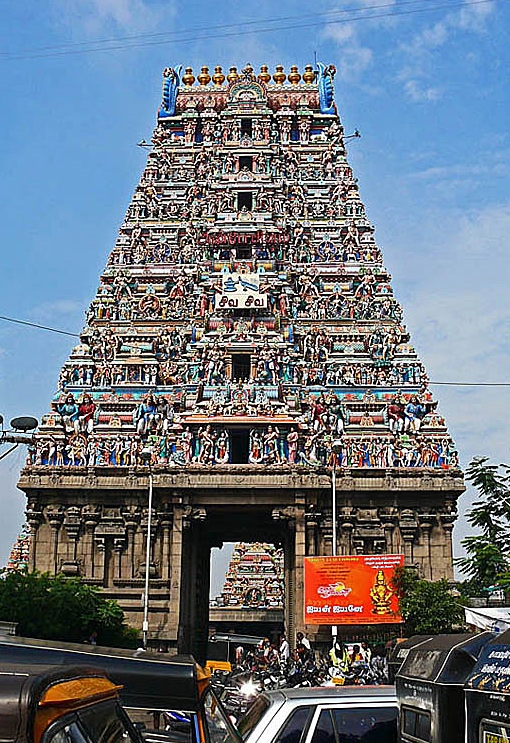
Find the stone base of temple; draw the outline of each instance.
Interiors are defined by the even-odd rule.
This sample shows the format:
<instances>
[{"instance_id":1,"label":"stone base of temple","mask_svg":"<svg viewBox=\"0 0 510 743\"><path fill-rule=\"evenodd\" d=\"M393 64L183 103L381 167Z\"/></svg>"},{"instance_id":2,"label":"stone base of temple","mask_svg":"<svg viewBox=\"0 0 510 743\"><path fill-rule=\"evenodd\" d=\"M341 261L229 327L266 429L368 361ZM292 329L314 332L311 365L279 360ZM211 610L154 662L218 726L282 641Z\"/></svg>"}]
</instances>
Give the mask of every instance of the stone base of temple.
<instances>
[{"instance_id":1,"label":"stone base of temple","mask_svg":"<svg viewBox=\"0 0 510 743\"><path fill-rule=\"evenodd\" d=\"M330 470L320 468L231 465L173 470L163 466L152 467L154 487L150 565L150 637L153 642L163 641L183 652L203 650L209 626L210 550L226 541L262 541L284 547L284 627L290 638L303 626L303 558L308 555L332 555L332 483ZM29 466L22 471L20 486L28 497L27 520L31 530L30 569L80 576L120 602L130 625L141 628L143 581L145 570L149 474L143 466L121 473L118 467L60 468ZM453 578L451 533L456 514L456 500L465 488L460 470L354 469L336 471L338 554L404 553L406 565L413 565L425 579Z\"/></svg>"}]
</instances>

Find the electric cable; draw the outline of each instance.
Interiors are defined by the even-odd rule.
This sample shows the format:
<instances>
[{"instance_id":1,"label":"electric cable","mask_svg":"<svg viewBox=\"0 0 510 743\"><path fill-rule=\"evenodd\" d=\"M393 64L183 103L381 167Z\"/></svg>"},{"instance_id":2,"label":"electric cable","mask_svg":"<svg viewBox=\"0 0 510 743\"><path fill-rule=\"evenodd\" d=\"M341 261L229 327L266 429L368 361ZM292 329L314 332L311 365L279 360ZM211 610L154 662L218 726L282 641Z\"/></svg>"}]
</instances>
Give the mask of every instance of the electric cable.
<instances>
[{"instance_id":1,"label":"electric cable","mask_svg":"<svg viewBox=\"0 0 510 743\"><path fill-rule=\"evenodd\" d=\"M0 57L3 61L38 59L89 53L93 52L118 51L160 45L169 43L169 38L162 40L119 44L114 42L115 46L110 46L91 48L65 48L60 51L21 53L3 53ZM376 20L380 19L448 9L452 9L497 2L497 0L468 0L463 2L429 5L419 8L368 15L363 15L365 8L361 8L357 11L357 15L335 20L335 19L328 20L328 24L332 25L351 22ZM229 31L224 33L197 35L196 31L189 32L194 34L183 38L182 34L187 32L173 32L180 35L176 38L171 40L172 44L192 43L232 37L237 37L243 33L249 35L291 30L299 28L311 28L324 25L324 20L315 22L297 23L270 27L242 30ZM248 24L254 22L246 22L246 24L238 24L237 28ZM89 42L90 46L95 42Z\"/></svg>"},{"instance_id":2,"label":"electric cable","mask_svg":"<svg viewBox=\"0 0 510 743\"><path fill-rule=\"evenodd\" d=\"M510 387L510 382L462 382L442 381L428 380L428 384L432 384L446 386L471 387ZM77 338L80 338L80 335L75 333L58 329L32 322L0 315L0 320L23 325L47 331L61 334Z\"/></svg>"}]
</instances>

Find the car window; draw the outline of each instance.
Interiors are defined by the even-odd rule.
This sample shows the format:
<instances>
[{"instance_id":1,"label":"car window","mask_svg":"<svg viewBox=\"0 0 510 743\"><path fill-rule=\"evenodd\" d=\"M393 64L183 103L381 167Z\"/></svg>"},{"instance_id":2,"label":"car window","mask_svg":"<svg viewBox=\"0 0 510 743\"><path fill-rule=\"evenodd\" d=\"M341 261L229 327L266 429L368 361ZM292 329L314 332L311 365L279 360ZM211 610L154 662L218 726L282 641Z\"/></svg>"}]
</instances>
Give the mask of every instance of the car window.
<instances>
[{"instance_id":1,"label":"car window","mask_svg":"<svg viewBox=\"0 0 510 743\"><path fill-rule=\"evenodd\" d=\"M337 743L397 743L398 729L398 708L394 706L337 708L331 710L336 732Z\"/></svg>"},{"instance_id":2,"label":"car window","mask_svg":"<svg viewBox=\"0 0 510 743\"><path fill-rule=\"evenodd\" d=\"M139 739L134 730L127 717L118 704L114 702L109 702L105 703L93 705L78 712L79 719L90 740L96 743L138 743Z\"/></svg>"},{"instance_id":3,"label":"car window","mask_svg":"<svg viewBox=\"0 0 510 743\"><path fill-rule=\"evenodd\" d=\"M310 716L314 707L307 706L295 709L279 732L273 743L299 743L303 740L306 733Z\"/></svg>"},{"instance_id":4,"label":"car window","mask_svg":"<svg viewBox=\"0 0 510 743\"><path fill-rule=\"evenodd\" d=\"M207 732L209 743L240 743L240 739L220 703L210 688L204 695L202 704L207 728Z\"/></svg>"},{"instance_id":5,"label":"car window","mask_svg":"<svg viewBox=\"0 0 510 743\"><path fill-rule=\"evenodd\" d=\"M317 721L310 743L335 743L335 733L332 720L331 711L327 709L326 710L322 710Z\"/></svg>"},{"instance_id":6,"label":"car window","mask_svg":"<svg viewBox=\"0 0 510 743\"><path fill-rule=\"evenodd\" d=\"M245 740L258 723L261 718L269 707L270 703L264 695L260 695L253 703L237 724L237 728L243 739Z\"/></svg>"},{"instance_id":7,"label":"car window","mask_svg":"<svg viewBox=\"0 0 510 743\"><path fill-rule=\"evenodd\" d=\"M44 743L89 743L85 737L76 721L69 724L65 724L59 727L53 726L46 732L43 738Z\"/></svg>"}]
</instances>

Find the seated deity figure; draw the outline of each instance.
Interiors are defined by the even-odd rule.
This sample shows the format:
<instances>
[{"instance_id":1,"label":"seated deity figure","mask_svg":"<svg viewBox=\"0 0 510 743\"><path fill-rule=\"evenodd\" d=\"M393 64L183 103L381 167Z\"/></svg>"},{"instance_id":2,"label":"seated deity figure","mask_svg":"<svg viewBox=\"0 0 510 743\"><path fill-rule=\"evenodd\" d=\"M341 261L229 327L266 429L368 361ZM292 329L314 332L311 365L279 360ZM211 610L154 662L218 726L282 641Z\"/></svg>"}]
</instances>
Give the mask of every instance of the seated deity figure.
<instances>
[{"instance_id":1,"label":"seated deity figure","mask_svg":"<svg viewBox=\"0 0 510 743\"><path fill-rule=\"evenodd\" d=\"M398 397L394 397L388 407L388 419L390 431L395 434L401 433L403 431L404 423L404 405L400 401Z\"/></svg>"},{"instance_id":2,"label":"seated deity figure","mask_svg":"<svg viewBox=\"0 0 510 743\"><path fill-rule=\"evenodd\" d=\"M94 425L94 421L95 405L90 395L84 394L81 402L78 407L79 426L81 431L88 434L92 433Z\"/></svg>"},{"instance_id":3,"label":"seated deity figure","mask_svg":"<svg viewBox=\"0 0 510 743\"><path fill-rule=\"evenodd\" d=\"M156 419L157 413L157 402L153 394L149 393L144 400L137 408L135 412L135 420L138 435L145 435L152 427Z\"/></svg>"},{"instance_id":4,"label":"seated deity figure","mask_svg":"<svg viewBox=\"0 0 510 743\"><path fill-rule=\"evenodd\" d=\"M416 395L413 395L409 403L405 406L404 415L404 431L417 433L420 429L422 420L425 415L426 411L425 407L420 403Z\"/></svg>"},{"instance_id":5,"label":"seated deity figure","mask_svg":"<svg viewBox=\"0 0 510 743\"><path fill-rule=\"evenodd\" d=\"M61 415L65 430L68 432L80 433L79 408L72 394L68 394L65 399L65 401L57 406L57 412Z\"/></svg>"}]
</instances>

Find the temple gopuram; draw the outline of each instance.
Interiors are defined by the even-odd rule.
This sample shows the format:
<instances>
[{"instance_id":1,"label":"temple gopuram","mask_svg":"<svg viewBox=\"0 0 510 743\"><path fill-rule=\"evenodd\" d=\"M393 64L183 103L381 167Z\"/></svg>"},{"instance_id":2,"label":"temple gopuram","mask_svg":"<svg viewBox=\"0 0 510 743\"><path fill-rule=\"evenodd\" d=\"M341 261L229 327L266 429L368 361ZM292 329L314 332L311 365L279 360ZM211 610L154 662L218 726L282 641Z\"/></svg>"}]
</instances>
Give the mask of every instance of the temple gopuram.
<instances>
[{"instance_id":1,"label":"temple gopuram","mask_svg":"<svg viewBox=\"0 0 510 743\"><path fill-rule=\"evenodd\" d=\"M162 99L146 163L86 317L80 340L60 373L57 388L18 484L27 495L27 519L31 532L29 568L83 578L120 602L131 625L141 626L150 478L154 486L150 555L149 639L203 657L208 625L210 551L224 542L265 542L284 549L284 623L289 639L303 626L303 557L332 554L332 469L336 474L337 553L342 554L400 553L426 579L452 578L452 533L458 496L465 490L458 455L411 340L346 153L344 131L334 98L334 66L320 64L290 71L231 67L229 73L178 67L164 69Z\"/></svg>"},{"instance_id":2,"label":"temple gopuram","mask_svg":"<svg viewBox=\"0 0 510 743\"><path fill-rule=\"evenodd\" d=\"M251 544L237 543L234 548L220 596L215 599L214 604L222 606L227 610L240 608L244 610L263 609L283 610L284 583L283 579L284 563L283 551L265 543L255 543Z\"/></svg>"}]
</instances>

